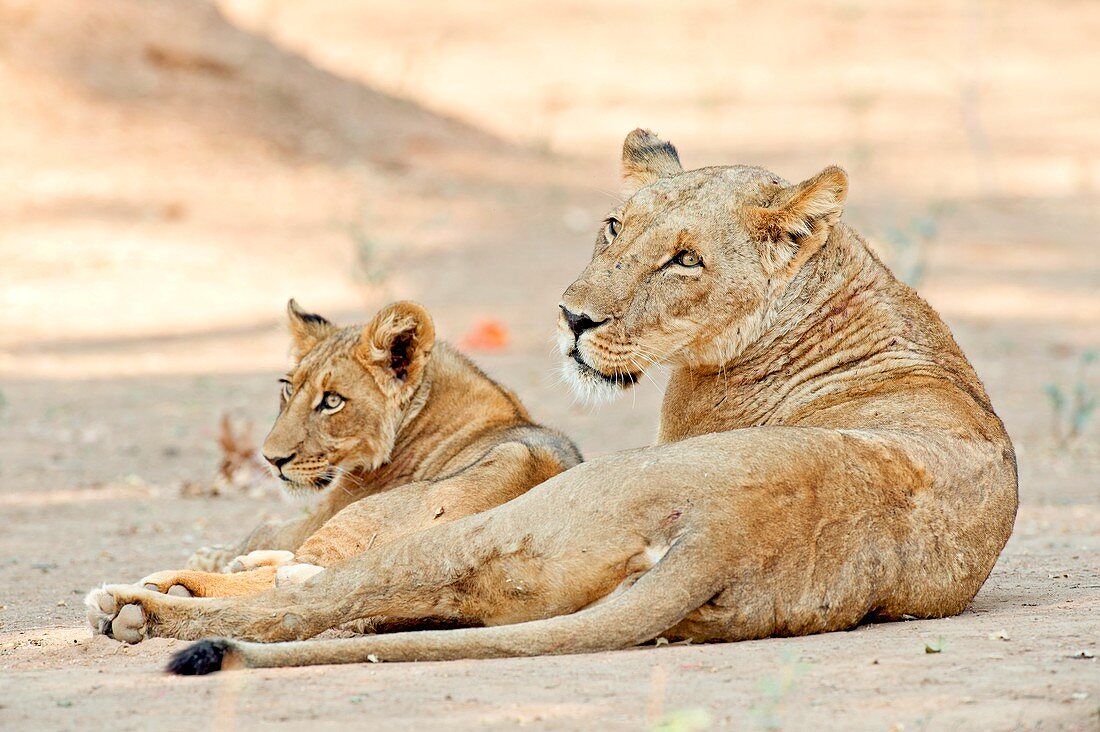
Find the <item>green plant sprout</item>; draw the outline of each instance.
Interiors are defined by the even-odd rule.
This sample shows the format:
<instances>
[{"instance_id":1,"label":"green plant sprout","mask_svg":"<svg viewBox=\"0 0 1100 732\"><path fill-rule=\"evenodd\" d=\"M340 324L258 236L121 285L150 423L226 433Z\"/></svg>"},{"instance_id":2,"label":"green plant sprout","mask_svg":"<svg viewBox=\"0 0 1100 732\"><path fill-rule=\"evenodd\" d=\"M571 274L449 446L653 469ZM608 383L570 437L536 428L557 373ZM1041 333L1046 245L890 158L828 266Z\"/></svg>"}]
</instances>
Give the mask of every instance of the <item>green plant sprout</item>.
<instances>
[{"instance_id":1,"label":"green plant sprout","mask_svg":"<svg viewBox=\"0 0 1100 732\"><path fill-rule=\"evenodd\" d=\"M369 285L378 284L385 280L387 274L380 262L380 248L378 244L368 233L367 219L366 214L344 224L344 230L351 241L355 258L357 278L363 283Z\"/></svg>"},{"instance_id":2,"label":"green plant sprout","mask_svg":"<svg viewBox=\"0 0 1100 732\"><path fill-rule=\"evenodd\" d=\"M765 729L774 730L782 728L782 715L792 693L796 688L800 679L811 666L801 661L791 652L783 654L784 663L779 667L775 676L765 678L760 681L759 687L764 699L752 709L759 725Z\"/></svg>"},{"instance_id":3,"label":"green plant sprout","mask_svg":"<svg viewBox=\"0 0 1100 732\"><path fill-rule=\"evenodd\" d=\"M926 271L926 247L936 236L939 230L936 221L931 215L915 216L904 226L888 226L883 233L884 238L892 245L896 253L896 270L901 280L912 287L917 287L923 279Z\"/></svg>"},{"instance_id":4,"label":"green plant sprout","mask_svg":"<svg viewBox=\"0 0 1100 732\"><path fill-rule=\"evenodd\" d=\"M1098 359L1097 351L1089 349L1083 352L1078 360L1073 381L1069 386L1050 382L1043 387L1051 407L1053 420L1052 429L1056 443L1062 448L1068 447L1084 434L1100 403L1097 393L1089 384L1086 377L1090 366Z\"/></svg>"}]
</instances>

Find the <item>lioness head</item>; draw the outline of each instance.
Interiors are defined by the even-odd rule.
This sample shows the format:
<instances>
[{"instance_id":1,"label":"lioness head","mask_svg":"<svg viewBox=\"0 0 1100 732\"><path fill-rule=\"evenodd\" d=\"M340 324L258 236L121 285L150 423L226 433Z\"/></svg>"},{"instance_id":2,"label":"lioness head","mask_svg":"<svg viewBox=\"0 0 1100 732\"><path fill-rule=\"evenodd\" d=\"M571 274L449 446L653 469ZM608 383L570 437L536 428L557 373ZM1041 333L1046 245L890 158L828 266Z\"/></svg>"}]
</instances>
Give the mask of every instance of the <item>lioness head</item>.
<instances>
[{"instance_id":1,"label":"lioness head","mask_svg":"<svg viewBox=\"0 0 1100 732\"><path fill-rule=\"evenodd\" d=\"M280 412L262 447L263 456L292 490L322 490L348 470L377 468L390 458L399 426L414 402L413 397L422 382L435 340L434 326L428 313L416 303L398 302L385 307L365 326L338 327L323 317L303 311L293 299L287 306L295 367L281 381Z\"/></svg>"},{"instance_id":2,"label":"lioness head","mask_svg":"<svg viewBox=\"0 0 1100 732\"><path fill-rule=\"evenodd\" d=\"M622 162L626 201L609 213L598 234L591 262L564 294L560 304L558 335L566 372L580 393L589 396L615 392L633 385L647 366L660 363L718 368L730 362L766 329L777 299L804 263L822 247L841 215L847 189L847 174L833 166L794 186L761 167L727 166L683 171L675 147L645 130L635 130L625 139Z\"/></svg>"}]
</instances>

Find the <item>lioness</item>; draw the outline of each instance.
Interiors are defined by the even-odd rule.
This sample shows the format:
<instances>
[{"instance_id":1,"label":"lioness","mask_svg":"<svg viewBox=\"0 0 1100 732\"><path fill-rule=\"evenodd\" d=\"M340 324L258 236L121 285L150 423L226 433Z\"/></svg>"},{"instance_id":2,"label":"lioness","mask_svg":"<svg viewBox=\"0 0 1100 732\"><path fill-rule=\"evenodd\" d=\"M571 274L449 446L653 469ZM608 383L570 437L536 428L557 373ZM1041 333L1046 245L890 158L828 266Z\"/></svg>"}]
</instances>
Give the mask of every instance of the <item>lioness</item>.
<instances>
[{"instance_id":1,"label":"lioness","mask_svg":"<svg viewBox=\"0 0 1100 732\"><path fill-rule=\"evenodd\" d=\"M682 171L675 148L640 129L627 136L622 157L628 197L603 223L591 262L564 294L559 315L560 348L581 388L613 393L627 387L653 362L672 366L657 446L608 455L574 467L502 506L394 542L325 570L304 583L245 598L181 599L126 586L108 586L90 598L103 624L128 611L133 636L232 637L193 644L173 658L170 670L191 675L225 668L589 652L627 647L661 635L669 639L728 641L852 628L863 620L940 617L962 612L987 577L1012 530L1017 502L1015 452L979 380L936 313L886 269L841 217L848 177L834 166L794 186L762 168L738 166ZM350 619L373 615L409 618L444 617L490 626L308 642L254 643L303 639Z\"/></svg>"},{"instance_id":2,"label":"lioness","mask_svg":"<svg viewBox=\"0 0 1100 732\"><path fill-rule=\"evenodd\" d=\"M232 574L197 571L161 571L140 581L148 589L183 596L232 596L256 593L286 581L301 581L333 563L432 525L445 523L499 505L581 461L575 446L560 433L535 425L520 402L445 343L436 341L431 316L416 303L402 302L386 306L365 326L337 327L323 317L303 311L291 299L288 312L295 366L281 382L280 411L261 451L290 490L309 493L328 489L318 506L307 515L291 522L261 526L235 552L243 554L227 564ZM100 629L122 639L136 639L121 620Z\"/></svg>"}]
</instances>

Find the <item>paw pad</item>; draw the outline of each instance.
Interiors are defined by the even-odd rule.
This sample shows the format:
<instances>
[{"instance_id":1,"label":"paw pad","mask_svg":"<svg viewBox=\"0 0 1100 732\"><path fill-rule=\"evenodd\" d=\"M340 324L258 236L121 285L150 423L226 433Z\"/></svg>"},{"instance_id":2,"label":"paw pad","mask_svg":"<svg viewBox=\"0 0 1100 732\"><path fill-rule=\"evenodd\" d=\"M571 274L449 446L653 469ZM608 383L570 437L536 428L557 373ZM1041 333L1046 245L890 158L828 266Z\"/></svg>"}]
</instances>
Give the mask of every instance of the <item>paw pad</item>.
<instances>
[{"instance_id":1,"label":"paw pad","mask_svg":"<svg viewBox=\"0 0 1100 732\"><path fill-rule=\"evenodd\" d=\"M144 612L139 604L129 604L122 607L111 623L111 636L121 641L129 643L138 643L144 638L145 618Z\"/></svg>"}]
</instances>

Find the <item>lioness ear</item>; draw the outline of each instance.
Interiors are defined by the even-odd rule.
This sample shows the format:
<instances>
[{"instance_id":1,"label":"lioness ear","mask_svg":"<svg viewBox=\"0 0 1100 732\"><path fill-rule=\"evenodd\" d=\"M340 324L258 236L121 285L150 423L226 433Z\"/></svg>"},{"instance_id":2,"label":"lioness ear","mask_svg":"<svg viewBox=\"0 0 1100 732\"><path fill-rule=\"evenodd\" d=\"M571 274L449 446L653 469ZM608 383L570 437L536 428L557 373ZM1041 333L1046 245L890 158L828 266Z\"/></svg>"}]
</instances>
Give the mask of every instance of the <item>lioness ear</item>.
<instances>
[{"instance_id":1,"label":"lioness ear","mask_svg":"<svg viewBox=\"0 0 1100 732\"><path fill-rule=\"evenodd\" d=\"M622 154L622 171L624 195L630 197L641 188L663 177L670 177L682 172L677 150L672 144L662 140L650 131L638 128L629 133L625 139Z\"/></svg>"},{"instance_id":2,"label":"lioness ear","mask_svg":"<svg viewBox=\"0 0 1100 732\"><path fill-rule=\"evenodd\" d=\"M768 207L750 206L745 212L745 218L752 237L768 243L765 252L765 263L773 275L785 271L792 276L826 241L834 226L840 219L847 193L848 178L844 170L836 166L830 166L812 178L781 190Z\"/></svg>"},{"instance_id":3,"label":"lioness ear","mask_svg":"<svg viewBox=\"0 0 1100 732\"><path fill-rule=\"evenodd\" d=\"M383 389L390 392L399 392L408 385L418 383L434 346L435 332L431 317L423 307L413 302L403 301L386 306L364 328L356 352L356 357L376 378Z\"/></svg>"},{"instance_id":4,"label":"lioness ear","mask_svg":"<svg viewBox=\"0 0 1100 732\"><path fill-rule=\"evenodd\" d=\"M294 299L290 299L287 308L290 332L292 340L292 356L296 362L300 360L322 340L332 333L336 328L332 323L322 316L304 311Z\"/></svg>"}]
</instances>

